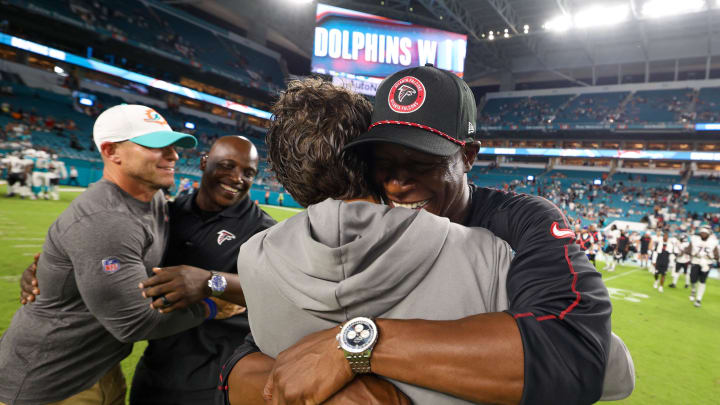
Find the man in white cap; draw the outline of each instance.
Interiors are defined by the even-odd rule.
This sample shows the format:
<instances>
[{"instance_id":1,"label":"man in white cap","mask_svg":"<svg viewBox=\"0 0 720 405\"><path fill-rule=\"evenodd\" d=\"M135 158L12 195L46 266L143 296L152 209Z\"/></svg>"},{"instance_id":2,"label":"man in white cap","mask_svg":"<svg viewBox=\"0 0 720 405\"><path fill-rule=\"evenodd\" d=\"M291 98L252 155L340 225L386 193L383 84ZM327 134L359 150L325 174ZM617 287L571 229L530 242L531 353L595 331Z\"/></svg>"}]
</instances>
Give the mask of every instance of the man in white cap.
<instances>
[{"instance_id":1,"label":"man in white cap","mask_svg":"<svg viewBox=\"0 0 720 405\"><path fill-rule=\"evenodd\" d=\"M698 231L699 235L692 235L689 249L691 258L691 273L690 278L692 290L689 299L694 302L695 307L700 307L701 303L706 287L706 283L709 273L711 264L719 259L718 245L718 241L708 226L703 226Z\"/></svg>"},{"instance_id":2,"label":"man in white cap","mask_svg":"<svg viewBox=\"0 0 720 405\"><path fill-rule=\"evenodd\" d=\"M126 385L118 363L131 353L133 341L163 337L198 325L218 312L214 302L207 300L171 314L161 314L149 307L152 300L143 298L138 286L161 261L168 232L167 206L160 189L172 185L177 157L175 146L194 147L197 142L194 137L173 131L161 115L151 108L138 105L120 105L108 109L99 116L94 125L94 141L102 156L104 167L102 179L73 201L49 229L37 267L37 279L44 289L34 302L19 308L0 342L0 404L124 404Z\"/></svg>"}]
</instances>

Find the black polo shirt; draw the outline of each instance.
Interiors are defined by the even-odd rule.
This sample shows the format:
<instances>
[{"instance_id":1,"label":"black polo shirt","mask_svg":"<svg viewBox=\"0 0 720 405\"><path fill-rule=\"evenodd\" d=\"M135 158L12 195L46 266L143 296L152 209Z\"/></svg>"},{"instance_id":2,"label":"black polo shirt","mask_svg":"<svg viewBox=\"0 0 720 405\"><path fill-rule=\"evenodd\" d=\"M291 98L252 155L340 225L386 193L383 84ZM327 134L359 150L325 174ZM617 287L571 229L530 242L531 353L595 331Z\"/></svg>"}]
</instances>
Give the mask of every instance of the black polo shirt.
<instances>
[{"instance_id":1,"label":"black polo shirt","mask_svg":"<svg viewBox=\"0 0 720 405\"><path fill-rule=\"evenodd\" d=\"M244 339L249 330L247 313L229 319L207 321L195 328L161 339L151 340L136 369L132 385L131 404L199 404L212 403L220 392L217 390L219 369L233 351ZM197 192L180 198L170 205L170 235L163 266L171 266L183 264L229 273L237 273L237 257L240 246L253 235L274 225L275 221L248 198L218 213L202 212L195 202Z\"/></svg>"}]
</instances>

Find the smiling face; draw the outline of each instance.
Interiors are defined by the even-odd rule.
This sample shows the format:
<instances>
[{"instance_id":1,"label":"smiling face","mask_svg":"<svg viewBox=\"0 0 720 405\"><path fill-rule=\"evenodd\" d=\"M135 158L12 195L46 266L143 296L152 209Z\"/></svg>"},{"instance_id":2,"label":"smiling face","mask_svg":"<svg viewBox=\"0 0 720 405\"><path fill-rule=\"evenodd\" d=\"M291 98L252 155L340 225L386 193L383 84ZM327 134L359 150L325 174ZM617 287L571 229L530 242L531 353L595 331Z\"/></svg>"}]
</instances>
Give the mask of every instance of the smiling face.
<instances>
[{"instance_id":1,"label":"smiling face","mask_svg":"<svg viewBox=\"0 0 720 405\"><path fill-rule=\"evenodd\" d=\"M440 216L447 217L453 222L462 223L469 209L470 197L466 174L472 166L472 153L462 149L456 154L446 157L432 155L390 143L374 143L371 148L371 156L370 163L372 176L378 188L384 192L390 206L414 209L423 209Z\"/></svg>"},{"instance_id":2,"label":"smiling face","mask_svg":"<svg viewBox=\"0 0 720 405\"><path fill-rule=\"evenodd\" d=\"M218 211L235 204L247 196L258 170L258 152L252 143L244 137L236 136L229 136L218 139L212 147L209 153L201 161L201 170L203 171L202 182L197 199L198 206L204 211Z\"/></svg>"},{"instance_id":3,"label":"smiling face","mask_svg":"<svg viewBox=\"0 0 720 405\"><path fill-rule=\"evenodd\" d=\"M119 166L124 175L134 180L139 187L146 188L154 192L161 188L171 187L174 182L175 164L178 159L178 155L172 145L162 148L149 148L130 141L117 143L117 152L121 160L122 164Z\"/></svg>"}]
</instances>

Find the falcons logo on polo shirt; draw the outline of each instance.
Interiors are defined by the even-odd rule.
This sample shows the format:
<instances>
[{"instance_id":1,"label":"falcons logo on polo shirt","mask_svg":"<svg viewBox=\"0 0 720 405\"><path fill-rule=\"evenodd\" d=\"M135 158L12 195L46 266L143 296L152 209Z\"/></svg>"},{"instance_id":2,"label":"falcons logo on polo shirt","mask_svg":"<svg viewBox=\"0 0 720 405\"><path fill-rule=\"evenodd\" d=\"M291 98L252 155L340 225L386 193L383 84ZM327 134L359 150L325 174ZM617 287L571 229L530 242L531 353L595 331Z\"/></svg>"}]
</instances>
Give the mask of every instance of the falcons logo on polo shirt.
<instances>
[{"instance_id":1,"label":"falcons logo on polo shirt","mask_svg":"<svg viewBox=\"0 0 720 405\"><path fill-rule=\"evenodd\" d=\"M235 235L225 230L222 230L217 233L218 235L217 241L218 245L222 245L222 243L226 241L235 239L236 237Z\"/></svg>"}]
</instances>

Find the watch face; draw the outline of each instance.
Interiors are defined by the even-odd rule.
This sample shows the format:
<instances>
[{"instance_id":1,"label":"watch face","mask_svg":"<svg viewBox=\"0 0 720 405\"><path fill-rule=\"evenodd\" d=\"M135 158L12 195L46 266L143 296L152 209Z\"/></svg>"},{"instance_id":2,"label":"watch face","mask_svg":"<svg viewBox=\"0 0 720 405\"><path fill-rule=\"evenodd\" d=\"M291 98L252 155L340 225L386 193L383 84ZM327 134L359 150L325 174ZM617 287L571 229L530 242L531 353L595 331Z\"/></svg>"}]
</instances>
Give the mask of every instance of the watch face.
<instances>
[{"instance_id":1,"label":"watch face","mask_svg":"<svg viewBox=\"0 0 720 405\"><path fill-rule=\"evenodd\" d=\"M223 291L225 288L227 284L226 280L221 276L213 276L211 279L212 289L216 291Z\"/></svg>"},{"instance_id":2,"label":"watch face","mask_svg":"<svg viewBox=\"0 0 720 405\"><path fill-rule=\"evenodd\" d=\"M377 331L375 326L369 319L365 320L363 318L352 320L343 327L340 336L340 343L343 349L352 353L360 353L372 347L377 337Z\"/></svg>"}]
</instances>

